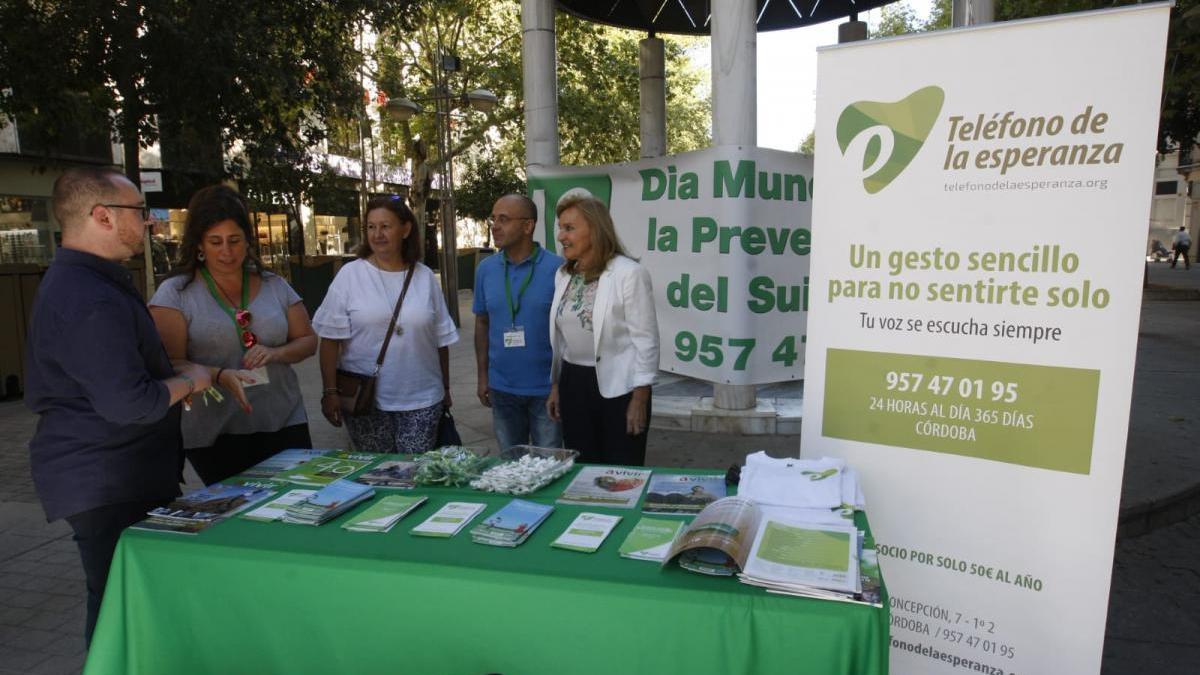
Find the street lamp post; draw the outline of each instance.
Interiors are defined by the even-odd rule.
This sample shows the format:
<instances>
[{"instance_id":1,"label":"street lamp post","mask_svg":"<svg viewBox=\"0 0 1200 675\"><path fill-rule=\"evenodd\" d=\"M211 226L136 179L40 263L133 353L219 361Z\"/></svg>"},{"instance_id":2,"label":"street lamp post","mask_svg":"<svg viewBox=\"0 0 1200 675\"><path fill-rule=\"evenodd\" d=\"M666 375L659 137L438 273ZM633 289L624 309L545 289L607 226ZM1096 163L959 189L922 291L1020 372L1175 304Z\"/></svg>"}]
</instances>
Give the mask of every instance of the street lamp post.
<instances>
[{"instance_id":1,"label":"street lamp post","mask_svg":"<svg viewBox=\"0 0 1200 675\"><path fill-rule=\"evenodd\" d=\"M392 117L404 121L424 111L419 102L433 102L438 129L438 149L442 164L441 204L440 208L442 247L440 259L443 292L449 313L456 325L461 325L458 308L458 292L456 222L454 199L451 120L455 109L468 107L486 114L493 110L498 100L495 94L485 89L478 89L462 94L451 94L449 86L449 73L458 71L460 64L458 58L445 53L441 60L440 68L436 69L435 89L433 95L416 100L400 97L388 100L386 107Z\"/></svg>"}]
</instances>

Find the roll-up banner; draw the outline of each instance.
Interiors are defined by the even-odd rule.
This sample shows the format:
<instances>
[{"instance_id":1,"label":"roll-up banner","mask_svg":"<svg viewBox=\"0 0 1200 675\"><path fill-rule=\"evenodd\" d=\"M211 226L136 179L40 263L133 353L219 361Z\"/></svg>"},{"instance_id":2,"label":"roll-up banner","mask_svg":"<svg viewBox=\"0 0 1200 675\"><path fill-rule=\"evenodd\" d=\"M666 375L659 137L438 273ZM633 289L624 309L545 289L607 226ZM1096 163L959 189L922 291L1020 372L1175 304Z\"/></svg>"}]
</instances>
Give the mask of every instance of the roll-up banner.
<instances>
[{"instance_id":1,"label":"roll-up banner","mask_svg":"<svg viewBox=\"0 0 1200 675\"><path fill-rule=\"evenodd\" d=\"M560 198L571 189L582 188L608 204L622 245L650 271L653 283L661 345L660 369L718 383L753 384L801 379L803 373L813 186L811 157L768 149L726 146L625 164L583 167L555 167L531 170L528 189L539 210L538 242L556 251L555 209Z\"/></svg>"},{"instance_id":2,"label":"roll-up banner","mask_svg":"<svg viewBox=\"0 0 1200 675\"><path fill-rule=\"evenodd\" d=\"M816 166L822 192L814 211L811 300L801 453L842 456L859 469L891 599L891 672L912 675L974 673L1097 673L1100 667L1127 432L1170 5L1156 4L969 28L823 49L819 52Z\"/></svg>"}]
</instances>

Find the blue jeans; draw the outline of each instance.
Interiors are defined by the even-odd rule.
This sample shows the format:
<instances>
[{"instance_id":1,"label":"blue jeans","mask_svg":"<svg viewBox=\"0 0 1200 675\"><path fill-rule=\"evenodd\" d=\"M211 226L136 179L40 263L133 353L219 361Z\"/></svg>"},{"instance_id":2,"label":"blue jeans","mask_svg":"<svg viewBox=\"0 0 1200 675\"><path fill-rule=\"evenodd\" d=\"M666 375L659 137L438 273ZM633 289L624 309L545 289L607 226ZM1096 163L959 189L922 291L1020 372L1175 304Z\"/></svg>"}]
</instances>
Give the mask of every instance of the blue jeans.
<instances>
[{"instance_id":1,"label":"blue jeans","mask_svg":"<svg viewBox=\"0 0 1200 675\"><path fill-rule=\"evenodd\" d=\"M557 448L562 447L561 426L550 418L546 410L546 397L520 395L489 389L492 406L494 429L499 448L505 450L515 445L530 444L535 446Z\"/></svg>"}]
</instances>

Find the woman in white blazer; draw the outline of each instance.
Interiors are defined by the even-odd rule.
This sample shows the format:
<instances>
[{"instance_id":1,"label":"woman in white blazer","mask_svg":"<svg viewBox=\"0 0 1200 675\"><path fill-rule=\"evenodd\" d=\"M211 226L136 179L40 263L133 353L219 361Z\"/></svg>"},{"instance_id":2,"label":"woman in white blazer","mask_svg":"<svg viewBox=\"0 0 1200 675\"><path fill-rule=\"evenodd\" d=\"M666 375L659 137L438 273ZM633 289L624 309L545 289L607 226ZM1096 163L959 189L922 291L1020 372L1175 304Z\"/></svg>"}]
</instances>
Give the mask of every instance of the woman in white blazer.
<instances>
[{"instance_id":1,"label":"woman in white blazer","mask_svg":"<svg viewBox=\"0 0 1200 675\"><path fill-rule=\"evenodd\" d=\"M580 452L580 461L643 466L651 406L651 389L659 364L659 338L650 275L642 266L625 254L605 204L589 194L581 192L565 195L556 207L559 224L557 239L566 262L556 273L554 298L551 307L552 389L546 404L551 417L562 422L564 445Z\"/></svg>"}]
</instances>

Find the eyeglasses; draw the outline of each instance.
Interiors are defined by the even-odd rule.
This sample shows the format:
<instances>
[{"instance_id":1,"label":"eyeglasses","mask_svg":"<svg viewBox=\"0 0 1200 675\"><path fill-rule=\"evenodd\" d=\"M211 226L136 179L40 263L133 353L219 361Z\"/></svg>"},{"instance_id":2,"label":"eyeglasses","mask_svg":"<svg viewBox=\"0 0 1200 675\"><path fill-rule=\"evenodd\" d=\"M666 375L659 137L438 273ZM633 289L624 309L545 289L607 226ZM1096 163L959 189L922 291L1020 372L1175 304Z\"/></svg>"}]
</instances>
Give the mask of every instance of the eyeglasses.
<instances>
[{"instance_id":1,"label":"eyeglasses","mask_svg":"<svg viewBox=\"0 0 1200 675\"><path fill-rule=\"evenodd\" d=\"M530 217L511 217L506 214L502 214L498 216L492 215L487 217L486 222L489 227L493 227L498 224L503 227L508 225L511 222L527 220L534 220Z\"/></svg>"},{"instance_id":2,"label":"eyeglasses","mask_svg":"<svg viewBox=\"0 0 1200 675\"><path fill-rule=\"evenodd\" d=\"M98 206L102 206L110 208L114 208L131 209L140 211L144 221L150 220L151 210L149 206L144 204L140 205L103 204L97 204Z\"/></svg>"}]
</instances>

